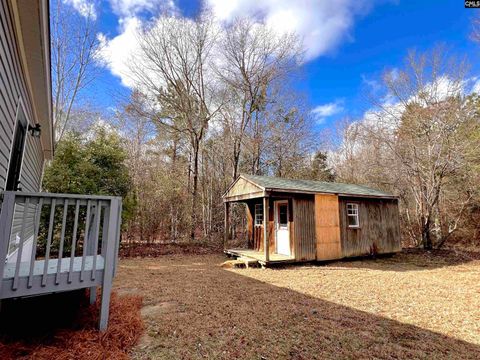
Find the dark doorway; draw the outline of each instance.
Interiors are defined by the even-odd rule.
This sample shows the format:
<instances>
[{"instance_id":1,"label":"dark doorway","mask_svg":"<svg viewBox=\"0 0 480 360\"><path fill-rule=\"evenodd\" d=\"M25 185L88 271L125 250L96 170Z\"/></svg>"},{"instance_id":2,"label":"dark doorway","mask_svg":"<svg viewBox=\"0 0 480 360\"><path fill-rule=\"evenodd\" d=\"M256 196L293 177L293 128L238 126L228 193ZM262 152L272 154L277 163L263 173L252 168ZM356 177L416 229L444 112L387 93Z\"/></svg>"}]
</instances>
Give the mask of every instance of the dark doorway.
<instances>
[{"instance_id":1,"label":"dark doorway","mask_svg":"<svg viewBox=\"0 0 480 360\"><path fill-rule=\"evenodd\" d=\"M20 182L20 175L23 158L24 149L25 145L25 140L27 132L27 122L22 108L20 105L17 117L17 125L15 129L14 137L13 142L6 185L5 190L10 191L15 191L22 190L19 188Z\"/></svg>"}]
</instances>

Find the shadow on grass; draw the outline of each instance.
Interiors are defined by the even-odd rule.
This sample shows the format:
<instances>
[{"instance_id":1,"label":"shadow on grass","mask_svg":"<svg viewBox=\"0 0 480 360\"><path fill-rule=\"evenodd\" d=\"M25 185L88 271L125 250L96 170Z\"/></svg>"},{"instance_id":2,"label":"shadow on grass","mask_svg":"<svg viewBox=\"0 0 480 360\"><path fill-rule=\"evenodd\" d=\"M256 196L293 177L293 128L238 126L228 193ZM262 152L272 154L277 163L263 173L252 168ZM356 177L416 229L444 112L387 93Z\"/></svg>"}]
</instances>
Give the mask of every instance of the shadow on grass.
<instances>
[{"instance_id":1,"label":"shadow on grass","mask_svg":"<svg viewBox=\"0 0 480 360\"><path fill-rule=\"evenodd\" d=\"M144 315L147 325L147 336L135 352L137 358L176 358L195 359L203 358L226 359L236 358L253 359L335 359L378 358L387 359L410 358L439 359L480 359L480 346L418 327L375 315L259 281L237 273L220 268L217 264L219 257L212 257L212 262L197 267L198 257L184 257L182 266L158 266L157 270L151 270L154 262L159 265L169 259L135 260L119 272L118 284L122 287L135 286L135 291L143 295L149 306Z\"/></svg>"}]
</instances>

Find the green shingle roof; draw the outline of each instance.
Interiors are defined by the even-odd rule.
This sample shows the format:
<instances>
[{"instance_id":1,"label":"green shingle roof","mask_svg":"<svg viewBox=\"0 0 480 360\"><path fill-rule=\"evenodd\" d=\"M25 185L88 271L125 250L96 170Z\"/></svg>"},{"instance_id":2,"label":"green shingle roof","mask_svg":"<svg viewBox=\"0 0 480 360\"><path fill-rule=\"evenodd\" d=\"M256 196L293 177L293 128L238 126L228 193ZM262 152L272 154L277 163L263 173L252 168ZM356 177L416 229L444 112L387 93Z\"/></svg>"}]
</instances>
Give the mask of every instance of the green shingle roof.
<instances>
[{"instance_id":1,"label":"green shingle roof","mask_svg":"<svg viewBox=\"0 0 480 360\"><path fill-rule=\"evenodd\" d=\"M290 191L312 193L325 193L342 194L360 196L391 197L395 196L392 194L368 187L360 185L328 182L310 180L290 179L275 177L242 174L241 176L267 190L273 190Z\"/></svg>"}]
</instances>

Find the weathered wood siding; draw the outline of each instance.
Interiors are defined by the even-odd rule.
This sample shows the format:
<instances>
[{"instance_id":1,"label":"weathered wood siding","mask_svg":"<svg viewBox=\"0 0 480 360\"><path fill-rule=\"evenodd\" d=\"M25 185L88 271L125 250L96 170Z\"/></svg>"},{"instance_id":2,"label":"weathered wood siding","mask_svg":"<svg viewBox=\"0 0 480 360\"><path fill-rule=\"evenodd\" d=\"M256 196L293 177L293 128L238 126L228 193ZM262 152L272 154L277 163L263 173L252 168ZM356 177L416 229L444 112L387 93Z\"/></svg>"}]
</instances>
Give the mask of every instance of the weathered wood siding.
<instances>
[{"instance_id":1,"label":"weathered wood siding","mask_svg":"<svg viewBox=\"0 0 480 360\"><path fill-rule=\"evenodd\" d=\"M249 248L258 251L263 251L264 244L263 243L263 226L255 226L254 222L255 220L255 204L262 204L263 199L256 199L252 200L246 201L247 231L247 237Z\"/></svg>"},{"instance_id":2,"label":"weathered wood siding","mask_svg":"<svg viewBox=\"0 0 480 360\"><path fill-rule=\"evenodd\" d=\"M252 197L257 197L263 193L262 189L250 182L242 178L238 178L238 179L228 191L224 197L227 199L231 198L232 199L243 197L249 198Z\"/></svg>"},{"instance_id":3,"label":"weathered wood siding","mask_svg":"<svg viewBox=\"0 0 480 360\"><path fill-rule=\"evenodd\" d=\"M304 198L293 198L293 214L294 240L294 249L295 259L301 261L316 260L316 245L315 222L315 205L314 196Z\"/></svg>"},{"instance_id":4,"label":"weathered wood siding","mask_svg":"<svg viewBox=\"0 0 480 360\"><path fill-rule=\"evenodd\" d=\"M33 124L32 102L27 89L25 76L20 59L20 53L10 1L5 0L0 3L0 191L4 191L5 187L17 113L21 102L24 108L25 116L29 124ZM40 140L31 136L27 133L23 162L20 179L20 186L23 191L39 191L41 182L44 159ZM12 232L13 239L20 230L21 219L16 215ZM27 236L32 234L33 207L29 213L27 231ZM24 210L19 208L16 214L21 214Z\"/></svg>"},{"instance_id":5,"label":"weathered wood siding","mask_svg":"<svg viewBox=\"0 0 480 360\"><path fill-rule=\"evenodd\" d=\"M247 230L248 242L252 249L262 252L264 251L264 236L263 225L257 226L254 225L255 204L263 204L263 198L258 199L254 199L246 201L247 205ZM275 234L274 211L274 202L281 199L279 198L269 198L269 215L268 219L269 233L269 249L272 254L276 252ZM289 204L289 224L290 246L291 254L295 255L295 246L296 228L294 223L293 198L280 198L283 200L288 200Z\"/></svg>"},{"instance_id":6,"label":"weathered wood siding","mask_svg":"<svg viewBox=\"0 0 480 360\"><path fill-rule=\"evenodd\" d=\"M317 260L325 260L338 259L342 257L342 246L340 236L339 205L338 195L320 194L315 194L315 217L316 241L316 250Z\"/></svg>"},{"instance_id":7,"label":"weathered wood siding","mask_svg":"<svg viewBox=\"0 0 480 360\"><path fill-rule=\"evenodd\" d=\"M254 207L253 209L250 203L246 203L245 209L246 211L246 218L247 222L246 224L247 228L246 230L247 238L248 248L254 248Z\"/></svg>"},{"instance_id":8,"label":"weathered wood siding","mask_svg":"<svg viewBox=\"0 0 480 360\"><path fill-rule=\"evenodd\" d=\"M391 253L401 250L399 220L398 200L394 199L364 199L341 197L339 203L339 208L341 233L342 253L344 257L360 256L375 253ZM346 204L351 202L359 204L359 228L349 228L347 223Z\"/></svg>"}]
</instances>

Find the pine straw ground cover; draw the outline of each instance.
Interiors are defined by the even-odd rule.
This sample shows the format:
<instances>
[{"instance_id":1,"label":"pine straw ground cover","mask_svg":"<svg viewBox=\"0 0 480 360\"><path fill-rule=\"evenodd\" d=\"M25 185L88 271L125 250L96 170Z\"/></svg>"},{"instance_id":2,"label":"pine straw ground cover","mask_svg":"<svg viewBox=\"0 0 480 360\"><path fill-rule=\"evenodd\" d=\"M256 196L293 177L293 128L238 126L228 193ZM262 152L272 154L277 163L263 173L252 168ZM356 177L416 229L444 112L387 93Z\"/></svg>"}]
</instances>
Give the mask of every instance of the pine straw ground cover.
<instances>
[{"instance_id":1,"label":"pine straw ground cover","mask_svg":"<svg viewBox=\"0 0 480 360\"><path fill-rule=\"evenodd\" d=\"M143 324L140 314L142 299L138 295L119 296L112 292L109 326L106 332L101 333L97 330L99 306L99 301L90 306L85 291L79 291L38 297L2 304L2 314L0 320L0 359L45 359L52 360L56 359L75 360L87 359L91 360L104 359L129 359L128 352L137 342L143 328Z\"/></svg>"},{"instance_id":2,"label":"pine straw ground cover","mask_svg":"<svg viewBox=\"0 0 480 360\"><path fill-rule=\"evenodd\" d=\"M142 313L146 323L146 330L132 356L141 359L329 359L415 358L432 359L480 359L480 261L466 255L406 253L389 258L335 262L325 265L291 266L273 269L223 269L219 265L225 258L219 255L173 255L150 259L126 259L121 261L116 286L118 292L140 294L145 298Z\"/></svg>"}]
</instances>

